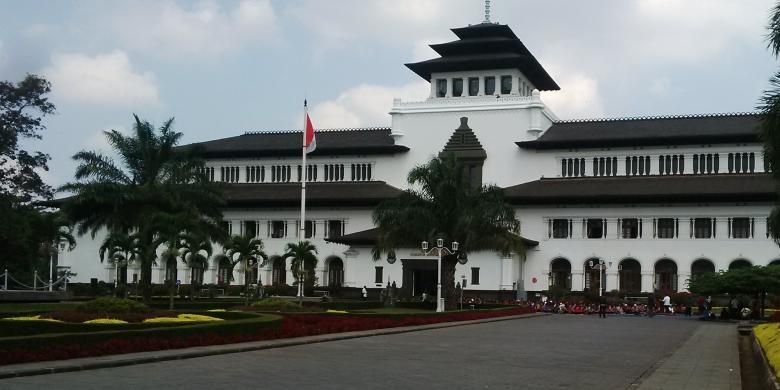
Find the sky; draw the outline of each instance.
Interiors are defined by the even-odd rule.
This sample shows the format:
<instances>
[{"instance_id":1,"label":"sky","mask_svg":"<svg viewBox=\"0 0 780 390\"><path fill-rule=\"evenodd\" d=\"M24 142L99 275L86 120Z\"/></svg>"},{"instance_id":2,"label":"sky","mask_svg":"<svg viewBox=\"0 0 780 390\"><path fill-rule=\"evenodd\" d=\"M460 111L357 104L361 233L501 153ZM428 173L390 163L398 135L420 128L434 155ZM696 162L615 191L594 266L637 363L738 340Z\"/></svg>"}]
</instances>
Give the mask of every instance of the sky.
<instances>
[{"instance_id":1,"label":"sky","mask_svg":"<svg viewBox=\"0 0 780 390\"><path fill-rule=\"evenodd\" d=\"M42 175L54 187L72 180L75 165L70 156L80 150L108 150L102 132L110 128L125 132L132 128L132 113L159 125L172 116L185 144L238 135L245 132L300 129L303 99L307 97L313 122L317 128L341 128L389 125L392 99L423 100L428 96L428 84L402 64L438 57L427 45L456 40L450 29L484 21L484 0L236 0L224 1L126 0L52 0L46 1L0 0L0 80L20 81L26 73L40 74L52 83L51 99L58 111L47 119L43 140L25 142L26 147L51 154L50 170ZM542 98L561 119L663 115L752 111L778 64L766 48L765 30L772 0L545 0L492 0L491 21L509 25L560 86L560 91L542 93Z\"/></svg>"}]
</instances>

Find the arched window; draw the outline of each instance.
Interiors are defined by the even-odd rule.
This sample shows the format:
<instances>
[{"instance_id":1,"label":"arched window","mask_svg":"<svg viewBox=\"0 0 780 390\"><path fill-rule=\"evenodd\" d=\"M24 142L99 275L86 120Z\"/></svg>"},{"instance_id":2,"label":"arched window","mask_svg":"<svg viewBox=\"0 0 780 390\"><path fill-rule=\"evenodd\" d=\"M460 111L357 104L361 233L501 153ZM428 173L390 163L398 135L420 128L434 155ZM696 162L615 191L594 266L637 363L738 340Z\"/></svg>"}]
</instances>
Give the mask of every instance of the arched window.
<instances>
[{"instance_id":1,"label":"arched window","mask_svg":"<svg viewBox=\"0 0 780 390\"><path fill-rule=\"evenodd\" d=\"M217 281L218 285L227 285L231 283L232 277L232 266L230 260L226 257L221 257L218 264Z\"/></svg>"},{"instance_id":2,"label":"arched window","mask_svg":"<svg viewBox=\"0 0 780 390\"><path fill-rule=\"evenodd\" d=\"M549 281L550 288L562 289L569 291L571 290L571 265L569 261L563 258L557 258L552 261L550 266Z\"/></svg>"},{"instance_id":3,"label":"arched window","mask_svg":"<svg viewBox=\"0 0 780 390\"><path fill-rule=\"evenodd\" d=\"M639 293L641 290L641 265L636 259L624 259L618 264L619 282L619 290L628 293Z\"/></svg>"},{"instance_id":4,"label":"arched window","mask_svg":"<svg viewBox=\"0 0 780 390\"><path fill-rule=\"evenodd\" d=\"M661 259L655 265L655 289L660 290L666 290L677 291L678 288L677 283L677 265L672 259Z\"/></svg>"},{"instance_id":5,"label":"arched window","mask_svg":"<svg viewBox=\"0 0 780 390\"><path fill-rule=\"evenodd\" d=\"M177 259L174 257L170 257L166 262L166 271L165 278L166 282L173 283L177 282Z\"/></svg>"},{"instance_id":6,"label":"arched window","mask_svg":"<svg viewBox=\"0 0 780 390\"><path fill-rule=\"evenodd\" d=\"M272 285L282 285L286 284L286 273L285 260L278 256L272 258L273 263L272 274Z\"/></svg>"},{"instance_id":7,"label":"arched window","mask_svg":"<svg viewBox=\"0 0 780 390\"><path fill-rule=\"evenodd\" d=\"M691 268L691 278L693 279L704 274L711 273L715 273L715 266L713 262L707 259L698 259L692 263Z\"/></svg>"},{"instance_id":8,"label":"arched window","mask_svg":"<svg viewBox=\"0 0 780 390\"><path fill-rule=\"evenodd\" d=\"M741 269L748 268L752 267L752 263L749 261L745 259L736 259L729 264L729 270Z\"/></svg>"},{"instance_id":9,"label":"arched window","mask_svg":"<svg viewBox=\"0 0 780 390\"><path fill-rule=\"evenodd\" d=\"M343 286L344 280L344 270L343 261L337 257L332 257L328 262L328 287L339 287Z\"/></svg>"}]
</instances>

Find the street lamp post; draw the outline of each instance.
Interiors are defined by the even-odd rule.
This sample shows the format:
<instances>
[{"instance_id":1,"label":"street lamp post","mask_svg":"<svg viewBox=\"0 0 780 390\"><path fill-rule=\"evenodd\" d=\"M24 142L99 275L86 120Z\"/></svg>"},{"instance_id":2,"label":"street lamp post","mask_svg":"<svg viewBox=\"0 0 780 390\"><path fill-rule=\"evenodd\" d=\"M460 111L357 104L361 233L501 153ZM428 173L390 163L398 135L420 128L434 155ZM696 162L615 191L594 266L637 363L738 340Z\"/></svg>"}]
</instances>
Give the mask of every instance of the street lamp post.
<instances>
[{"instance_id":1,"label":"street lamp post","mask_svg":"<svg viewBox=\"0 0 780 390\"><path fill-rule=\"evenodd\" d=\"M603 277L607 267L606 262L602 259L598 259L596 264L594 264L593 260L589 260L589 265L591 269L599 269L599 297L602 297L604 288L603 281Z\"/></svg>"},{"instance_id":2,"label":"street lamp post","mask_svg":"<svg viewBox=\"0 0 780 390\"><path fill-rule=\"evenodd\" d=\"M424 240L421 244L422 251L428 256L436 250L438 258L437 263L437 305L436 312L444 312L444 299L441 292L441 263L442 253L453 255L457 253L459 245L457 241L452 241L452 249L444 246L444 240L440 238L436 240L436 247L428 249L428 242Z\"/></svg>"}]
</instances>

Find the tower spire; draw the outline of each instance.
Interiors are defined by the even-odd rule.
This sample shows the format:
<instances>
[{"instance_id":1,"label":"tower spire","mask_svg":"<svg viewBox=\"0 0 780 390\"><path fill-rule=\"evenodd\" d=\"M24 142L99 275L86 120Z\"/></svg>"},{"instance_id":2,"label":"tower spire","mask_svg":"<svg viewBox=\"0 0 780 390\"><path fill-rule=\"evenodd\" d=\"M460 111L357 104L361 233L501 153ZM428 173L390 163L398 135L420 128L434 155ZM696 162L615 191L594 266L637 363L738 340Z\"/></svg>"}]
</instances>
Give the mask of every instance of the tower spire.
<instances>
[{"instance_id":1,"label":"tower spire","mask_svg":"<svg viewBox=\"0 0 780 390\"><path fill-rule=\"evenodd\" d=\"M485 18L483 22L484 23L491 23L490 18L490 0L485 0L485 12L484 10Z\"/></svg>"}]
</instances>

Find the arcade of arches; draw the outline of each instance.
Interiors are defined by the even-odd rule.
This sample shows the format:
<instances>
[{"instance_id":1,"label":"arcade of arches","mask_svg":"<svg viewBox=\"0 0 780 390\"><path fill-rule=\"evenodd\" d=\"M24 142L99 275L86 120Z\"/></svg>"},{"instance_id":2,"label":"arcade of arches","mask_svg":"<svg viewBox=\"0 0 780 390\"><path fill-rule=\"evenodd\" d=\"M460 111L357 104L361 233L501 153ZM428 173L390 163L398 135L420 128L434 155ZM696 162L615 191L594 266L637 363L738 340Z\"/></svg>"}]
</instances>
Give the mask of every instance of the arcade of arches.
<instances>
[{"instance_id":1,"label":"arcade of arches","mask_svg":"<svg viewBox=\"0 0 780 390\"><path fill-rule=\"evenodd\" d=\"M679 269L676 261L669 258L662 258L654 263L652 273L648 272L643 273L642 266L638 260L633 258L626 258L619 261L616 268L610 263L606 270L602 270L600 275L598 264L599 258L590 258L586 260L580 270L572 269L572 263L566 258L558 257L551 260L548 275L548 285L550 289L573 291L596 291L600 288L604 291L618 290L624 293L635 293L646 292L651 289L677 291L685 288L686 279L691 279L703 274L716 272L715 262L705 258L695 259L691 264L689 273ZM729 262L728 270L752 267L753 263L746 259L739 258ZM766 263L770 265L780 265L780 259L776 259Z\"/></svg>"}]
</instances>

